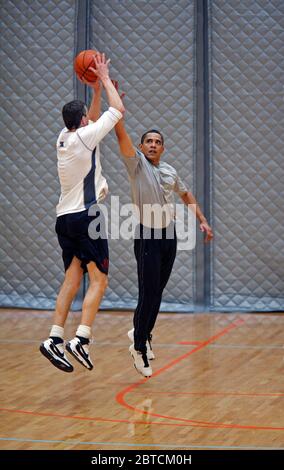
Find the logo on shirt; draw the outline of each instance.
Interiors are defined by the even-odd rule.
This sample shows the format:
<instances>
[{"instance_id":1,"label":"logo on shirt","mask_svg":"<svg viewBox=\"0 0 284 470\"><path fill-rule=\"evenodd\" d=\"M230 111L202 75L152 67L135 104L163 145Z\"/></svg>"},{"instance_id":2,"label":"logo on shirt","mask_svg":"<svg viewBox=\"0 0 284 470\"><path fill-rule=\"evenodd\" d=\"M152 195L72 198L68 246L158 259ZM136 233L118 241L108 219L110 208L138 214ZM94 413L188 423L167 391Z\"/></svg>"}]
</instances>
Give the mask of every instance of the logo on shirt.
<instances>
[{"instance_id":1,"label":"logo on shirt","mask_svg":"<svg viewBox=\"0 0 284 470\"><path fill-rule=\"evenodd\" d=\"M64 141L61 141L59 146L62 147L64 147Z\"/></svg>"}]
</instances>

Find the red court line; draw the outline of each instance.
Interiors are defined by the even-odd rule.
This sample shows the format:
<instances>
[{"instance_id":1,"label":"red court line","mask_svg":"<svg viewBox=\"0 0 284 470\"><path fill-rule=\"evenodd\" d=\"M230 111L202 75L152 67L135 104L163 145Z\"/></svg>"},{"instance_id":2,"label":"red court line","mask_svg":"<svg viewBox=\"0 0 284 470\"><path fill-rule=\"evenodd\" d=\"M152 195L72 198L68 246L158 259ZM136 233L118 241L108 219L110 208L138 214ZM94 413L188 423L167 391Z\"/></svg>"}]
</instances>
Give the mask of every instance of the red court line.
<instances>
[{"instance_id":1,"label":"red court line","mask_svg":"<svg viewBox=\"0 0 284 470\"><path fill-rule=\"evenodd\" d=\"M174 426L175 427L204 427L208 428L225 427L229 427L249 429L252 427L236 425L228 425L220 423L202 423L201 421L189 420L178 418L169 417L170 422L166 422L142 420L124 419L112 419L97 417L90 417L74 415L66 415L55 413L33 412L35 411L5 408L0 408L0 411L4 412L22 414L33 416L41 416L58 418L100 422L120 423L144 425ZM221 336L231 329L236 327L245 322L240 320L222 331L205 342L204 345L208 344L217 338ZM166 418L165 416L159 415L127 405L131 409L147 416L156 416ZM264 427L253 427L253 429L274 430L284 430L284 428L262 426ZM149 379L145 379L136 384L132 384L132 388L137 387ZM200 348L196 348L185 355L182 358L189 355ZM183 421L181 422L172 422L174 421Z\"/></svg>"},{"instance_id":2,"label":"red court line","mask_svg":"<svg viewBox=\"0 0 284 470\"><path fill-rule=\"evenodd\" d=\"M116 396L116 401L122 406L136 412L170 420L189 423L192 425L198 425L213 428L234 428L243 429L266 430L284 430L284 427L259 426L249 425L230 424L214 422L209 422L169 416L143 410L135 407L129 404L125 401L125 396L140 386L151 380L182 361L198 351L204 348L209 344L228 333L230 331L245 323L244 319L238 319L222 330L187 353L177 358L155 372L150 379L146 378L127 387L119 392Z\"/></svg>"},{"instance_id":3,"label":"red court line","mask_svg":"<svg viewBox=\"0 0 284 470\"><path fill-rule=\"evenodd\" d=\"M144 424L164 426L186 427L190 426L190 427L194 426L199 427L210 427L206 425L180 423L152 421L144 420L138 421L140 420L126 419L115 419L96 417L89 417L74 415L65 415L56 413L52 413L36 412L27 410L4 408L0 408L0 412L4 412L21 414L35 416L53 417L58 418L78 420L86 421L105 422L116 423L137 424L146 425Z\"/></svg>"},{"instance_id":4,"label":"red court line","mask_svg":"<svg viewBox=\"0 0 284 470\"><path fill-rule=\"evenodd\" d=\"M172 361L163 367L161 368L152 375L152 378L157 376L161 374L163 372L171 368L194 353L202 349L208 345L226 334L233 329L245 323L245 320L240 319L236 321L235 321L215 335L211 337L207 340L203 342L195 348L191 350L185 354ZM144 382L150 379L146 379L140 382ZM135 387L137 386L136 384Z\"/></svg>"}]
</instances>

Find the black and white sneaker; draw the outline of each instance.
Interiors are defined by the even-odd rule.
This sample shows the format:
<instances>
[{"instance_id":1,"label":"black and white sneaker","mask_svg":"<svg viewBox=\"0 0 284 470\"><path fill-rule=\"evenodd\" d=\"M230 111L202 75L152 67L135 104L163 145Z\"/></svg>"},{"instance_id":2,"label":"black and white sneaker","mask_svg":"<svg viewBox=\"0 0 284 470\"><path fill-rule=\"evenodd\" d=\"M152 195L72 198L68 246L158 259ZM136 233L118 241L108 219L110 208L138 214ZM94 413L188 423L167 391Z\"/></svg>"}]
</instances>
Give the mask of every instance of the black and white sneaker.
<instances>
[{"instance_id":1,"label":"black and white sneaker","mask_svg":"<svg viewBox=\"0 0 284 470\"><path fill-rule=\"evenodd\" d=\"M155 357L152 347L152 334L150 334L148 339L146 343L147 351L147 356L149 360L154 360L155 358Z\"/></svg>"},{"instance_id":2,"label":"black and white sneaker","mask_svg":"<svg viewBox=\"0 0 284 470\"><path fill-rule=\"evenodd\" d=\"M129 347L129 352L131 353L134 363L134 365L137 371L145 377L151 377L152 373L152 369L150 365L149 364L146 353L144 355L141 351L136 351L133 344Z\"/></svg>"},{"instance_id":3,"label":"black and white sneaker","mask_svg":"<svg viewBox=\"0 0 284 470\"><path fill-rule=\"evenodd\" d=\"M42 343L41 344L39 350L54 366L61 370L65 372L71 372L74 370L72 364L68 360L64 352L63 346L63 342L55 345L53 338L49 338Z\"/></svg>"},{"instance_id":4,"label":"black and white sneaker","mask_svg":"<svg viewBox=\"0 0 284 470\"><path fill-rule=\"evenodd\" d=\"M151 342L152 336L151 334L149 340L147 340L146 344L147 352L147 356L148 360L152 360L156 358L155 357L152 347ZM134 328L130 329L127 334L131 342L134 343Z\"/></svg>"},{"instance_id":5,"label":"black and white sneaker","mask_svg":"<svg viewBox=\"0 0 284 470\"><path fill-rule=\"evenodd\" d=\"M87 344L82 344L82 343L78 337L74 337L73 339L69 341L66 345L66 350L81 364L86 368L89 370L92 370L94 366L90 358L89 349L89 340Z\"/></svg>"}]
</instances>

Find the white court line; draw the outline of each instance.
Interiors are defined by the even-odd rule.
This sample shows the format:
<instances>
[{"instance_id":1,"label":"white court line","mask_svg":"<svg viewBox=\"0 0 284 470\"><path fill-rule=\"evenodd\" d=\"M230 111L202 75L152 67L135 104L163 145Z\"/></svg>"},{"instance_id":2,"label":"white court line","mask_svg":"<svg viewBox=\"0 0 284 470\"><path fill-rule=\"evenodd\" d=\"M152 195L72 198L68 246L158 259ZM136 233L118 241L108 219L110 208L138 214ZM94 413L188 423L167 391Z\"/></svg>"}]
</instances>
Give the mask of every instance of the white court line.
<instances>
[{"instance_id":1,"label":"white court line","mask_svg":"<svg viewBox=\"0 0 284 470\"><path fill-rule=\"evenodd\" d=\"M47 440L34 439L6 438L0 438L0 441L28 442L33 443L62 443L68 445L91 445L114 446L139 447L165 447L171 449L179 449L181 450L185 448L188 449L231 449L242 450L240 449L249 450L284 450L284 448L278 447L267 447L245 446L214 446L210 445L208 446L188 445L166 444L142 443L115 442L87 442L81 441Z\"/></svg>"}]
</instances>

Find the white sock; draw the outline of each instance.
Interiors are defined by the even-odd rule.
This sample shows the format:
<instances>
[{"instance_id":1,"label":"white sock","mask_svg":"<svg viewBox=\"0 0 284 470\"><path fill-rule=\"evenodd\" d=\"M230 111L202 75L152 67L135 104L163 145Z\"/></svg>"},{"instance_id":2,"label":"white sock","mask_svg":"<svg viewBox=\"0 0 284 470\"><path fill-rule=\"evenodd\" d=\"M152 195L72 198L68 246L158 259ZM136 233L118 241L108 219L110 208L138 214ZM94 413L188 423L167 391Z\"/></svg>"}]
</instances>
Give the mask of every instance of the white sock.
<instances>
[{"instance_id":1,"label":"white sock","mask_svg":"<svg viewBox=\"0 0 284 470\"><path fill-rule=\"evenodd\" d=\"M64 334L64 328L60 326L56 325L53 325L51 329L50 334L49 336L58 337L62 339L63 342Z\"/></svg>"},{"instance_id":2,"label":"white sock","mask_svg":"<svg viewBox=\"0 0 284 470\"><path fill-rule=\"evenodd\" d=\"M80 336L84 338L89 339L91 338L91 327L84 325L79 325L76 332L76 336Z\"/></svg>"}]
</instances>

